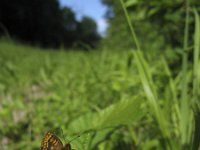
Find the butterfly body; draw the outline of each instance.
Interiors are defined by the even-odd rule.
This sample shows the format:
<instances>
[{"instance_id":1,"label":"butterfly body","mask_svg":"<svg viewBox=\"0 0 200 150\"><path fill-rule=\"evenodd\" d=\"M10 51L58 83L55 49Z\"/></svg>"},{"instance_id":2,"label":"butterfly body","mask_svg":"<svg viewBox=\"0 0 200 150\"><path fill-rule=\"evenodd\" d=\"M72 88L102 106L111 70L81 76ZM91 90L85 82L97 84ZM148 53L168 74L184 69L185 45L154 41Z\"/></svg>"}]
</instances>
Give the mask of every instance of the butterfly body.
<instances>
[{"instance_id":1,"label":"butterfly body","mask_svg":"<svg viewBox=\"0 0 200 150\"><path fill-rule=\"evenodd\" d=\"M69 144L67 144L64 146L60 139L55 135L53 133L49 132L47 132L44 137L41 144L41 150L72 150L71 147L71 145Z\"/></svg>"}]
</instances>

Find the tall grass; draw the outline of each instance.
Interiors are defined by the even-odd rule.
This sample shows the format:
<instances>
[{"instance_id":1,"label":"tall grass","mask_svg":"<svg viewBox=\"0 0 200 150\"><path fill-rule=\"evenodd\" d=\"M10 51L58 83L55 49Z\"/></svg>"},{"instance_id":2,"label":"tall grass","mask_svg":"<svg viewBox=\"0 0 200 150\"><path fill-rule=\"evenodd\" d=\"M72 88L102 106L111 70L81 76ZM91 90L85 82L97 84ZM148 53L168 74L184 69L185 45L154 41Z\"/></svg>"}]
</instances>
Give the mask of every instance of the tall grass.
<instances>
[{"instance_id":1,"label":"tall grass","mask_svg":"<svg viewBox=\"0 0 200 150\"><path fill-rule=\"evenodd\" d=\"M133 150L149 150L153 149L166 150L198 150L200 146L200 104L199 99L200 71L200 20L197 12L194 8L192 11L195 17L195 25L193 58L193 62L188 60L188 19L190 10L189 3L187 3L185 37L182 55L182 66L181 71L174 76L172 71L168 64L168 60L163 53L158 60L158 55L142 51L127 10L124 1L120 0L132 34L133 41L137 49L129 51L120 51L114 52L110 50L94 51L85 53L80 51L71 51L65 52L62 50L56 52L51 50L42 51L38 48L35 48L1 40L0 43L0 63L1 67L0 74L0 142L3 149L39 149L43 134L48 130L52 131L56 128L62 128L64 133L64 138L71 139L75 136L80 135L79 138L71 142L73 149L90 150Z\"/></svg>"},{"instance_id":2,"label":"tall grass","mask_svg":"<svg viewBox=\"0 0 200 150\"><path fill-rule=\"evenodd\" d=\"M138 50L133 52L134 57L140 76L141 80L148 102L150 108L150 112L155 119L157 123L158 127L160 131L162 149L166 149L170 150L173 149L198 150L200 142L199 135L200 135L199 130L197 126L200 126L199 121L199 85L200 87L199 80L200 76L199 71L200 61L199 57L200 45L199 47L200 39L200 27L199 16L196 10L194 10L195 18L194 50L193 53L194 54L193 69L188 67L189 62L188 58L188 54L189 22L190 11L189 0L187 0L186 3L185 31L184 38L184 43L182 55L182 68L181 72L176 76L181 77L177 84L176 78L172 78L170 70L165 59L162 56L163 70L168 77L168 82L165 86L165 91L161 91L168 94L161 97L162 94L158 93L157 86L153 80L154 76L152 73L151 68L145 58L142 52L138 46L137 47ZM134 38L135 43L138 43L135 33L128 14L123 0L121 0L123 10L124 10L132 35ZM192 89L189 84L189 83L192 83ZM170 102L170 105L166 104Z\"/></svg>"}]
</instances>

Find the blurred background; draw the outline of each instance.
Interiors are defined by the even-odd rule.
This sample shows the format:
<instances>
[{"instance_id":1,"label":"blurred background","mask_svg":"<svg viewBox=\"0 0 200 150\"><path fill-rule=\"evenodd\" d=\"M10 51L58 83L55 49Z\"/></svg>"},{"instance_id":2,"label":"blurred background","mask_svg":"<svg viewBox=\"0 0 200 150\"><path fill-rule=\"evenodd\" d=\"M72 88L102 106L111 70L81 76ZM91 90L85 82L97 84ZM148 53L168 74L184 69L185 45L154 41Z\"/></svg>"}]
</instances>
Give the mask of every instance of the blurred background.
<instances>
[{"instance_id":1,"label":"blurred background","mask_svg":"<svg viewBox=\"0 0 200 150\"><path fill-rule=\"evenodd\" d=\"M198 150L200 143L200 132L198 128L200 121L199 83L200 78L199 71L200 23L199 19L200 7L200 1L195 0L84 0L0 0L0 150L38 150L44 135L47 131L55 132L65 144L76 136L81 136L70 142L73 149L80 150L150 150L155 149Z\"/></svg>"},{"instance_id":2,"label":"blurred background","mask_svg":"<svg viewBox=\"0 0 200 150\"><path fill-rule=\"evenodd\" d=\"M118 48L133 48L132 40L130 37L130 30L126 21L120 2L115 2L108 0L95 0L91 2L86 0L76 0L74 1L70 0L66 1L62 0L48 0L40 1L32 0L27 2L22 0L17 1L7 0L1 0L0 15L1 19L0 26L0 32L1 36L6 35L10 36L12 39L33 45L44 47L49 47L58 48L62 47L67 48L74 48L79 47L87 49L88 48L96 48L99 46L108 46ZM127 7L129 11L131 20L134 24L135 29L138 36L141 41L145 42L141 47L148 48L166 48L167 46L176 47L181 47L183 44L182 36L184 32L184 1L178 0L175 2L171 1L165 2L161 2L157 1L153 2L141 1L129 3ZM191 5L199 7L199 1L191 0ZM191 17L190 24L195 23ZM193 32L194 28L190 28L190 32Z\"/></svg>"}]
</instances>

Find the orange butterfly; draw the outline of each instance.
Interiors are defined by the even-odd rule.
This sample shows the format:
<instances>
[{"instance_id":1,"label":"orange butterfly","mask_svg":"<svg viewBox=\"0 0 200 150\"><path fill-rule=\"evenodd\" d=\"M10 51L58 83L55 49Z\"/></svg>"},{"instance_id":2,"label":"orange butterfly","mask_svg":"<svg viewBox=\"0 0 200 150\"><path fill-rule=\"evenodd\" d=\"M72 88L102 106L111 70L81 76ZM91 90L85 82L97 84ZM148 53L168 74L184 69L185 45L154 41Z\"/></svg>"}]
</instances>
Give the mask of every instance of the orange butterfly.
<instances>
[{"instance_id":1,"label":"orange butterfly","mask_svg":"<svg viewBox=\"0 0 200 150\"><path fill-rule=\"evenodd\" d=\"M69 143L64 146L60 139L55 135L52 133L51 132L47 132L44 137L41 144L41 148L39 149L44 150L72 150L71 147L71 145Z\"/></svg>"}]
</instances>

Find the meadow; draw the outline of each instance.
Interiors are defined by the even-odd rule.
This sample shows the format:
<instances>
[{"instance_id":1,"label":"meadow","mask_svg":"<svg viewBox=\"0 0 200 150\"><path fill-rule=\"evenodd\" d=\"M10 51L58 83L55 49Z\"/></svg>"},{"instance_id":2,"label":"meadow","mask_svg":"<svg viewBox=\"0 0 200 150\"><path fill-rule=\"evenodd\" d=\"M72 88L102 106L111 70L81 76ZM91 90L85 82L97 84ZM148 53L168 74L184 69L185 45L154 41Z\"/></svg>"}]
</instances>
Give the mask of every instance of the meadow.
<instances>
[{"instance_id":1,"label":"meadow","mask_svg":"<svg viewBox=\"0 0 200 150\"><path fill-rule=\"evenodd\" d=\"M180 50L172 51L170 49L164 52L156 51L151 51L151 53L135 50L117 51L108 50L90 51L86 52L80 51L70 51L36 48L10 41L1 39L0 44L0 60L1 68L0 73L0 97L1 101L0 110L0 116L1 120L0 124L1 144L2 149L31 149L39 149L42 138L48 130L60 136L64 143L66 143L75 137L79 137L69 143L76 149L97 149L102 150L107 149L121 149L125 150L138 149L184 149L191 149L198 148L199 140L199 113L198 109L199 103L198 98L191 91L196 92L193 84L199 87L199 75L192 78L192 74L198 74L199 62L199 57L195 58L196 65L188 61L189 68L185 75L187 80L187 84L190 92L184 93L187 97L185 106L182 102L181 93L183 89L181 74L181 66L177 67L175 71L170 70L169 66L175 62L180 61Z\"/></svg>"},{"instance_id":2,"label":"meadow","mask_svg":"<svg viewBox=\"0 0 200 150\"><path fill-rule=\"evenodd\" d=\"M192 47L188 46L188 30L186 26L184 46L176 49L168 48L164 51L158 50L141 50L133 27L130 22L128 14L124 7L124 11L131 30L133 40L136 44L136 49L123 49L119 50L103 48L99 50L81 51L82 50L45 49L34 47L16 42L12 40L4 39L0 39L0 146L2 150L38 150L44 135L48 130L54 133L65 143L71 143L72 149L81 150L199 150L200 146L200 103L199 99L200 77L200 60L199 56L200 46L200 24L198 12L193 10L195 19L193 40Z\"/></svg>"}]
</instances>

